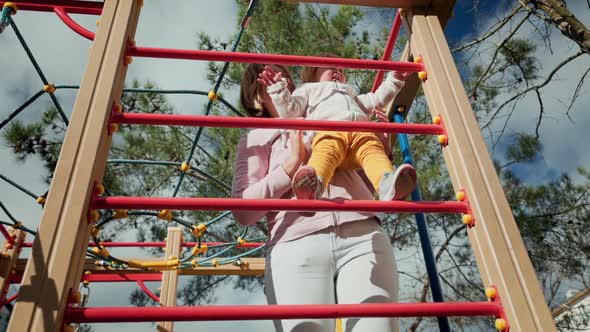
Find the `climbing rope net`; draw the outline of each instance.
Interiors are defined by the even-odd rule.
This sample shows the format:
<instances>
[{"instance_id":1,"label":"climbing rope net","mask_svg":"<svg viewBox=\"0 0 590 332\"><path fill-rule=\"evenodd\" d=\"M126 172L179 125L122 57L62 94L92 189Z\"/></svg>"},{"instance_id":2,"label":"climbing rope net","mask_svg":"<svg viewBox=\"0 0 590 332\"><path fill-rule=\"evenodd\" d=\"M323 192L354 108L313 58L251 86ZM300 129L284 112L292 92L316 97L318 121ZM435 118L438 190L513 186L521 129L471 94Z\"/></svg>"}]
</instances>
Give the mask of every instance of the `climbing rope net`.
<instances>
[{"instance_id":1,"label":"climbing rope net","mask_svg":"<svg viewBox=\"0 0 590 332\"><path fill-rule=\"evenodd\" d=\"M197 224L179 216L175 216L171 210L163 209L159 212L147 211L132 211L118 209L110 213L99 214L96 210L90 218L97 218L92 231L92 241L86 255L97 260L96 264L110 269L125 270L129 268L152 269L159 271L170 269L191 269L197 267L214 267L231 264L245 267L248 263L240 258L251 256L264 248L263 238L248 238L248 226L244 228L233 242L215 242L205 243L201 239L211 225L229 216L231 212L226 211L206 222ZM185 242L181 245L188 248L181 258L159 262L121 259L111 254L107 247L164 247L164 242L134 242L126 243L101 241L100 231L113 221L131 216L146 216L155 218L182 226L195 236L196 242ZM59 85L50 83L12 17L19 10L14 3L7 2L3 6L0 19L0 32L5 32L6 27L11 27L43 84L43 88L38 91L4 119L0 124L0 131L8 125L44 94L48 94L63 123L68 126L69 120L56 95L57 90L78 89L78 85ZM177 197L186 174L194 173L227 189L231 187L205 171L198 168L191 167L191 163L203 132L203 127L200 127L195 134L189 151L184 162L177 162L146 160L108 159L109 164L149 165L172 166L179 170L180 174L171 197ZM211 91L147 89L141 88L124 88L124 93L141 93L180 94L206 96L208 100L204 116L209 115L215 102L221 103L232 113L241 117L245 116L229 102L217 93L229 67L230 63L226 61ZM5 227L22 230L34 236L36 232L26 226L16 218L0 200L0 207L10 221L0 221L0 231L11 244L14 240ZM63 7L52 7L57 16L74 30L90 40L94 39L94 34L84 29L71 19ZM257 1L251 1L231 47L231 52L235 52L250 19L257 5ZM39 204L43 206L46 200L46 194L38 195L12 180L6 175L0 174L2 180L33 199ZM110 194L109 190L102 185L98 185L98 192ZM88 13L101 14L94 9L87 9ZM119 127L115 124L110 129L115 132ZM22 244L25 248L32 246L31 242ZM153 294L147 293L150 297L154 298ZM246 248L240 252L235 250Z\"/></svg>"}]
</instances>

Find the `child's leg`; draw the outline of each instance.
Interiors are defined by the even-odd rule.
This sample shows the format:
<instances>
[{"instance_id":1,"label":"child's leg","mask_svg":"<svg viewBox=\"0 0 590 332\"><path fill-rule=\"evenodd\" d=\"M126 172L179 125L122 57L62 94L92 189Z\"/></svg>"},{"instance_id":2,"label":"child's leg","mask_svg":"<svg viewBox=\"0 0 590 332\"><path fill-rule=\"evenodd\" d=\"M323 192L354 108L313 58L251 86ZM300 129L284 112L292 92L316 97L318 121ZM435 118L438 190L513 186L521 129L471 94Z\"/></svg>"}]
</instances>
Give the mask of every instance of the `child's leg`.
<instances>
[{"instance_id":1,"label":"child's leg","mask_svg":"<svg viewBox=\"0 0 590 332\"><path fill-rule=\"evenodd\" d=\"M347 154L349 143L349 133L343 132L317 132L317 133L312 142L311 149L311 155L307 165L314 169L323 182L323 189L325 189L330 182L336 169L343 161Z\"/></svg>"},{"instance_id":2,"label":"child's leg","mask_svg":"<svg viewBox=\"0 0 590 332\"><path fill-rule=\"evenodd\" d=\"M350 149L347 158L346 165L353 165L357 167L362 167L369 180L370 180L376 190L378 190L381 179L386 172L392 172L393 168L392 163L384 150L384 146L375 134L366 132L353 132L351 135Z\"/></svg>"}]
</instances>

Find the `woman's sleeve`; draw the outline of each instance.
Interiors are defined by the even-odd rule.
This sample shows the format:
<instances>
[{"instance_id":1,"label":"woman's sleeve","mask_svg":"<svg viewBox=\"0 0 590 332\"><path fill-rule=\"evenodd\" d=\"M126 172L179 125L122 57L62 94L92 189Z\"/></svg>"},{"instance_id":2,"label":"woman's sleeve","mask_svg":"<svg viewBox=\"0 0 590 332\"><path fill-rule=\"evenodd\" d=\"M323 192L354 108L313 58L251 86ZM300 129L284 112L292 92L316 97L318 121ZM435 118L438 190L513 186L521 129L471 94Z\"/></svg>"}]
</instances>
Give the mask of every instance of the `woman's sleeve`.
<instances>
[{"instance_id":1,"label":"woman's sleeve","mask_svg":"<svg viewBox=\"0 0 590 332\"><path fill-rule=\"evenodd\" d=\"M356 99L360 106L365 112L369 112L376 107L383 107L391 102L395 96L399 93L405 82L399 76L398 72L393 71L388 74L386 78L374 93L370 92L362 95L358 95Z\"/></svg>"},{"instance_id":2,"label":"woman's sleeve","mask_svg":"<svg viewBox=\"0 0 590 332\"><path fill-rule=\"evenodd\" d=\"M269 172L270 145L266 144L261 145L255 144L249 144L250 135L246 134L241 137L238 147L232 184L232 191L231 195L233 198L252 199L279 198L291 189L291 180L289 176L281 166ZM251 225L257 222L269 212L267 211L232 211L234 218L242 225Z\"/></svg>"},{"instance_id":3,"label":"woman's sleeve","mask_svg":"<svg viewBox=\"0 0 590 332\"><path fill-rule=\"evenodd\" d=\"M308 97L305 89L299 88L294 91L293 94L290 93L286 79L282 78L279 82L267 87L267 91L275 107L281 118L296 118L305 117L306 110L308 101Z\"/></svg>"}]
</instances>

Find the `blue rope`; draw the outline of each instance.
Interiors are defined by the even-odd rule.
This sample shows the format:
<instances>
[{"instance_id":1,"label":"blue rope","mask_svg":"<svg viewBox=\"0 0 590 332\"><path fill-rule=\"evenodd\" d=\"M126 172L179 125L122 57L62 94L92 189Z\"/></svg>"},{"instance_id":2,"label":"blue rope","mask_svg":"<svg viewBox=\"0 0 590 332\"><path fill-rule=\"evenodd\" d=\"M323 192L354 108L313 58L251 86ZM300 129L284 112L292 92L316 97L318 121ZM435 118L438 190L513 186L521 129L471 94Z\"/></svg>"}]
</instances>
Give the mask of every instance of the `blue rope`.
<instances>
[{"instance_id":1,"label":"blue rope","mask_svg":"<svg viewBox=\"0 0 590 332\"><path fill-rule=\"evenodd\" d=\"M432 250L432 246L424 213L416 213L415 216L422 250L429 279L432 296L434 302L444 302L444 299L437 270L436 263ZM403 162L407 164L413 165L413 160L407 134L397 134L398 139L403 158ZM441 332L451 332L448 317L437 317L439 328ZM404 123L403 115L398 111L398 107L394 106L393 118L395 123ZM411 197L413 201L422 201L419 185L417 183L416 189L412 192Z\"/></svg>"},{"instance_id":2,"label":"blue rope","mask_svg":"<svg viewBox=\"0 0 590 332\"><path fill-rule=\"evenodd\" d=\"M36 71L40 77L44 85L48 85L49 83L46 78L34 57L32 53L21 34L13 20L9 16L7 21L9 21L18 39L25 50ZM62 119L66 125L70 124L67 118L59 103L53 93L49 93L50 96L54 104L62 118Z\"/></svg>"}]
</instances>

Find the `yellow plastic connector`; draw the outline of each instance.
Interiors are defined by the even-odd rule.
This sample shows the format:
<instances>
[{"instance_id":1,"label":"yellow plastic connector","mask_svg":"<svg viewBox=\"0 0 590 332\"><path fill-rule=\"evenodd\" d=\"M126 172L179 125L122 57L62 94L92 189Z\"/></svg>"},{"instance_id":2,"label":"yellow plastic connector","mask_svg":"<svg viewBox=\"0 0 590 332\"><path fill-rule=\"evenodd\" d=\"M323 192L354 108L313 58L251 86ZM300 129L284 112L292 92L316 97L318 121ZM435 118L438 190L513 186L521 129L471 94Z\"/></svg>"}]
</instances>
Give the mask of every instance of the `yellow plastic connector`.
<instances>
[{"instance_id":1,"label":"yellow plastic connector","mask_svg":"<svg viewBox=\"0 0 590 332\"><path fill-rule=\"evenodd\" d=\"M129 213L128 214L128 210L120 209L115 209L113 213L113 219L118 219L127 218Z\"/></svg>"},{"instance_id":2,"label":"yellow plastic connector","mask_svg":"<svg viewBox=\"0 0 590 332\"><path fill-rule=\"evenodd\" d=\"M17 229L22 227L23 225L23 223L19 221L18 221L14 223L13 228Z\"/></svg>"},{"instance_id":3,"label":"yellow plastic connector","mask_svg":"<svg viewBox=\"0 0 590 332\"><path fill-rule=\"evenodd\" d=\"M41 196L38 196L36 200L39 205L40 203L40 205L45 203L46 200L45 197Z\"/></svg>"},{"instance_id":4,"label":"yellow plastic connector","mask_svg":"<svg viewBox=\"0 0 590 332\"><path fill-rule=\"evenodd\" d=\"M119 128L119 127L118 123L110 123L109 126L109 132L112 133L117 132Z\"/></svg>"},{"instance_id":5,"label":"yellow plastic connector","mask_svg":"<svg viewBox=\"0 0 590 332\"><path fill-rule=\"evenodd\" d=\"M10 2L6 2L3 6L3 8L7 8L7 7L12 9L12 13L11 11L10 15L13 15L17 13L18 9L17 5L14 3Z\"/></svg>"},{"instance_id":6,"label":"yellow plastic connector","mask_svg":"<svg viewBox=\"0 0 590 332\"><path fill-rule=\"evenodd\" d=\"M505 331L507 326L507 324L505 320L501 318L495 320L495 326L497 330L501 331Z\"/></svg>"},{"instance_id":7,"label":"yellow plastic connector","mask_svg":"<svg viewBox=\"0 0 590 332\"><path fill-rule=\"evenodd\" d=\"M92 223L97 222L100 216L99 212L96 210L90 210L88 213L88 223Z\"/></svg>"},{"instance_id":8,"label":"yellow plastic connector","mask_svg":"<svg viewBox=\"0 0 590 332\"><path fill-rule=\"evenodd\" d=\"M238 237L237 239L237 243L241 245L246 243L247 241L241 237Z\"/></svg>"},{"instance_id":9,"label":"yellow plastic connector","mask_svg":"<svg viewBox=\"0 0 590 332\"><path fill-rule=\"evenodd\" d=\"M466 196L465 197L465 193L464 191L460 191L455 194L457 201L463 202L464 201Z\"/></svg>"},{"instance_id":10,"label":"yellow plastic connector","mask_svg":"<svg viewBox=\"0 0 590 332\"><path fill-rule=\"evenodd\" d=\"M422 57L420 56L416 56L414 59L414 63L422 63L423 61Z\"/></svg>"},{"instance_id":11,"label":"yellow plastic connector","mask_svg":"<svg viewBox=\"0 0 590 332\"><path fill-rule=\"evenodd\" d=\"M96 183L95 187L95 191L97 195L101 195L104 194L105 190L105 189L104 185L100 183Z\"/></svg>"},{"instance_id":12,"label":"yellow plastic connector","mask_svg":"<svg viewBox=\"0 0 590 332\"><path fill-rule=\"evenodd\" d=\"M218 261L216 260L218 259L213 259L212 258L211 263L214 267L218 267L219 265Z\"/></svg>"},{"instance_id":13,"label":"yellow plastic connector","mask_svg":"<svg viewBox=\"0 0 590 332\"><path fill-rule=\"evenodd\" d=\"M54 93L56 90L55 86L53 85L55 84L46 84L48 85L44 85L43 90L48 93Z\"/></svg>"},{"instance_id":14,"label":"yellow plastic connector","mask_svg":"<svg viewBox=\"0 0 590 332\"><path fill-rule=\"evenodd\" d=\"M448 137L445 135L439 135L438 138L438 142L442 145L444 146L448 144Z\"/></svg>"},{"instance_id":15,"label":"yellow plastic connector","mask_svg":"<svg viewBox=\"0 0 590 332\"><path fill-rule=\"evenodd\" d=\"M397 111L400 113L404 113L406 111L406 107L402 105L400 105L399 107L398 105Z\"/></svg>"},{"instance_id":16,"label":"yellow plastic connector","mask_svg":"<svg viewBox=\"0 0 590 332\"><path fill-rule=\"evenodd\" d=\"M426 81L428 76L426 71L421 71L419 72L418 73L418 77L422 82Z\"/></svg>"},{"instance_id":17,"label":"yellow plastic connector","mask_svg":"<svg viewBox=\"0 0 590 332\"><path fill-rule=\"evenodd\" d=\"M74 303L76 304L80 303L82 299L82 295L80 291L78 290L72 290L70 297L70 303Z\"/></svg>"},{"instance_id":18,"label":"yellow plastic connector","mask_svg":"<svg viewBox=\"0 0 590 332\"><path fill-rule=\"evenodd\" d=\"M463 223L468 226L472 224L473 220L473 219L472 215L468 214L464 214L462 218Z\"/></svg>"},{"instance_id":19,"label":"yellow plastic connector","mask_svg":"<svg viewBox=\"0 0 590 332\"><path fill-rule=\"evenodd\" d=\"M180 167L181 171L186 172L188 172L191 168L191 167L188 163L184 162L183 162Z\"/></svg>"},{"instance_id":20,"label":"yellow plastic connector","mask_svg":"<svg viewBox=\"0 0 590 332\"><path fill-rule=\"evenodd\" d=\"M94 247L92 251L96 254L97 254L104 257L108 257L110 254L110 252L104 247L100 248L96 247Z\"/></svg>"},{"instance_id":21,"label":"yellow plastic connector","mask_svg":"<svg viewBox=\"0 0 590 332\"><path fill-rule=\"evenodd\" d=\"M5 249L9 250L14 248L13 244L12 244L8 242L6 243L5 244Z\"/></svg>"},{"instance_id":22,"label":"yellow plastic connector","mask_svg":"<svg viewBox=\"0 0 590 332\"><path fill-rule=\"evenodd\" d=\"M124 61L125 65L129 65L132 64L133 60L134 59L130 56L125 56L125 57Z\"/></svg>"},{"instance_id":23,"label":"yellow plastic connector","mask_svg":"<svg viewBox=\"0 0 590 332\"><path fill-rule=\"evenodd\" d=\"M208 251L208 247L206 244L202 244L200 247L197 245L193 248L191 252L193 256L204 253Z\"/></svg>"},{"instance_id":24,"label":"yellow plastic connector","mask_svg":"<svg viewBox=\"0 0 590 332\"><path fill-rule=\"evenodd\" d=\"M208 95L208 99L212 101L216 101L218 97L216 93L213 91L209 91L207 97Z\"/></svg>"},{"instance_id":25,"label":"yellow plastic connector","mask_svg":"<svg viewBox=\"0 0 590 332\"><path fill-rule=\"evenodd\" d=\"M495 299L497 295L497 291L496 288L492 287L487 287L485 291L485 294L488 299L493 300Z\"/></svg>"},{"instance_id":26,"label":"yellow plastic connector","mask_svg":"<svg viewBox=\"0 0 590 332\"><path fill-rule=\"evenodd\" d=\"M97 227L93 227L91 233L93 237L98 237L101 231L101 228Z\"/></svg>"},{"instance_id":27,"label":"yellow plastic connector","mask_svg":"<svg viewBox=\"0 0 590 332\"><path fill-rule=\"evenodd\" d=\"M113 112L116 113L122 113L123 111L123 106L119 103L113 103Z\"/></svg>"},{"instance_id":28,"label":"yellow plastic connector","mask_svg":"<svg viewBox=\"0 0 590 332\"><path fill-rule=\"evenodd\" d=\"M76 331L76 327L73 325L64 325L62 329L63 332L74 332Z\"/></svg>"},{"instance_id":29,"label":"yellow plastic connector","mask_svg":"<svg viewBox=\"0 0 590 332\"><path fill-rule=\"evenodd\" d=\"M438 125L442 124L441 123L441 117L439 116L434 116L432 120L433 124Z\"/></svg>"},{"instance_id":30,"label":"yellow plastic connector","mask_svg":"<svg viewBox=\"0 0 590 332\"><path fill-rule=\"evenodd\" d=\"M164 269L168 269L175 268L179 266L179 259L177 258L173 258L166 261L147 261L131 260L130 259L128 263L129 267L140 268Z\"/></svg>"},{"instance_id":31,"label":"yellow plastic connector","mask_svg":"<svg viewBox=\"0 0 590 332\"><path fill-rule=\"evenodd\" d=\"M198 266L198 261L196 259L192 259L194 260L191 260L191 264L193 268L197 268Z\"/></svg>"},{"instance_id":32,"label":"yellow plastic connector","mask_svg":"<svg viewBox=\"0 0 590 332\"><path fill-rule=\"evenodd\" d=\"M157 217L160 219L168 221L171 221L173 217L172 212L169 210L164 209L164 210L159 211Z\"/></svg>"},{"instance_id":33,"label":"yellow plastic connector","mask_svg":"<svg viewBox=\"0 0 590 332\"><path fill-rule=\"evenodd\" d=\"M207 230L207 228L205 224L202 223L198 225L194 225L191 233L197 237L201 237Z\"/></svg>"}]
</instances>

